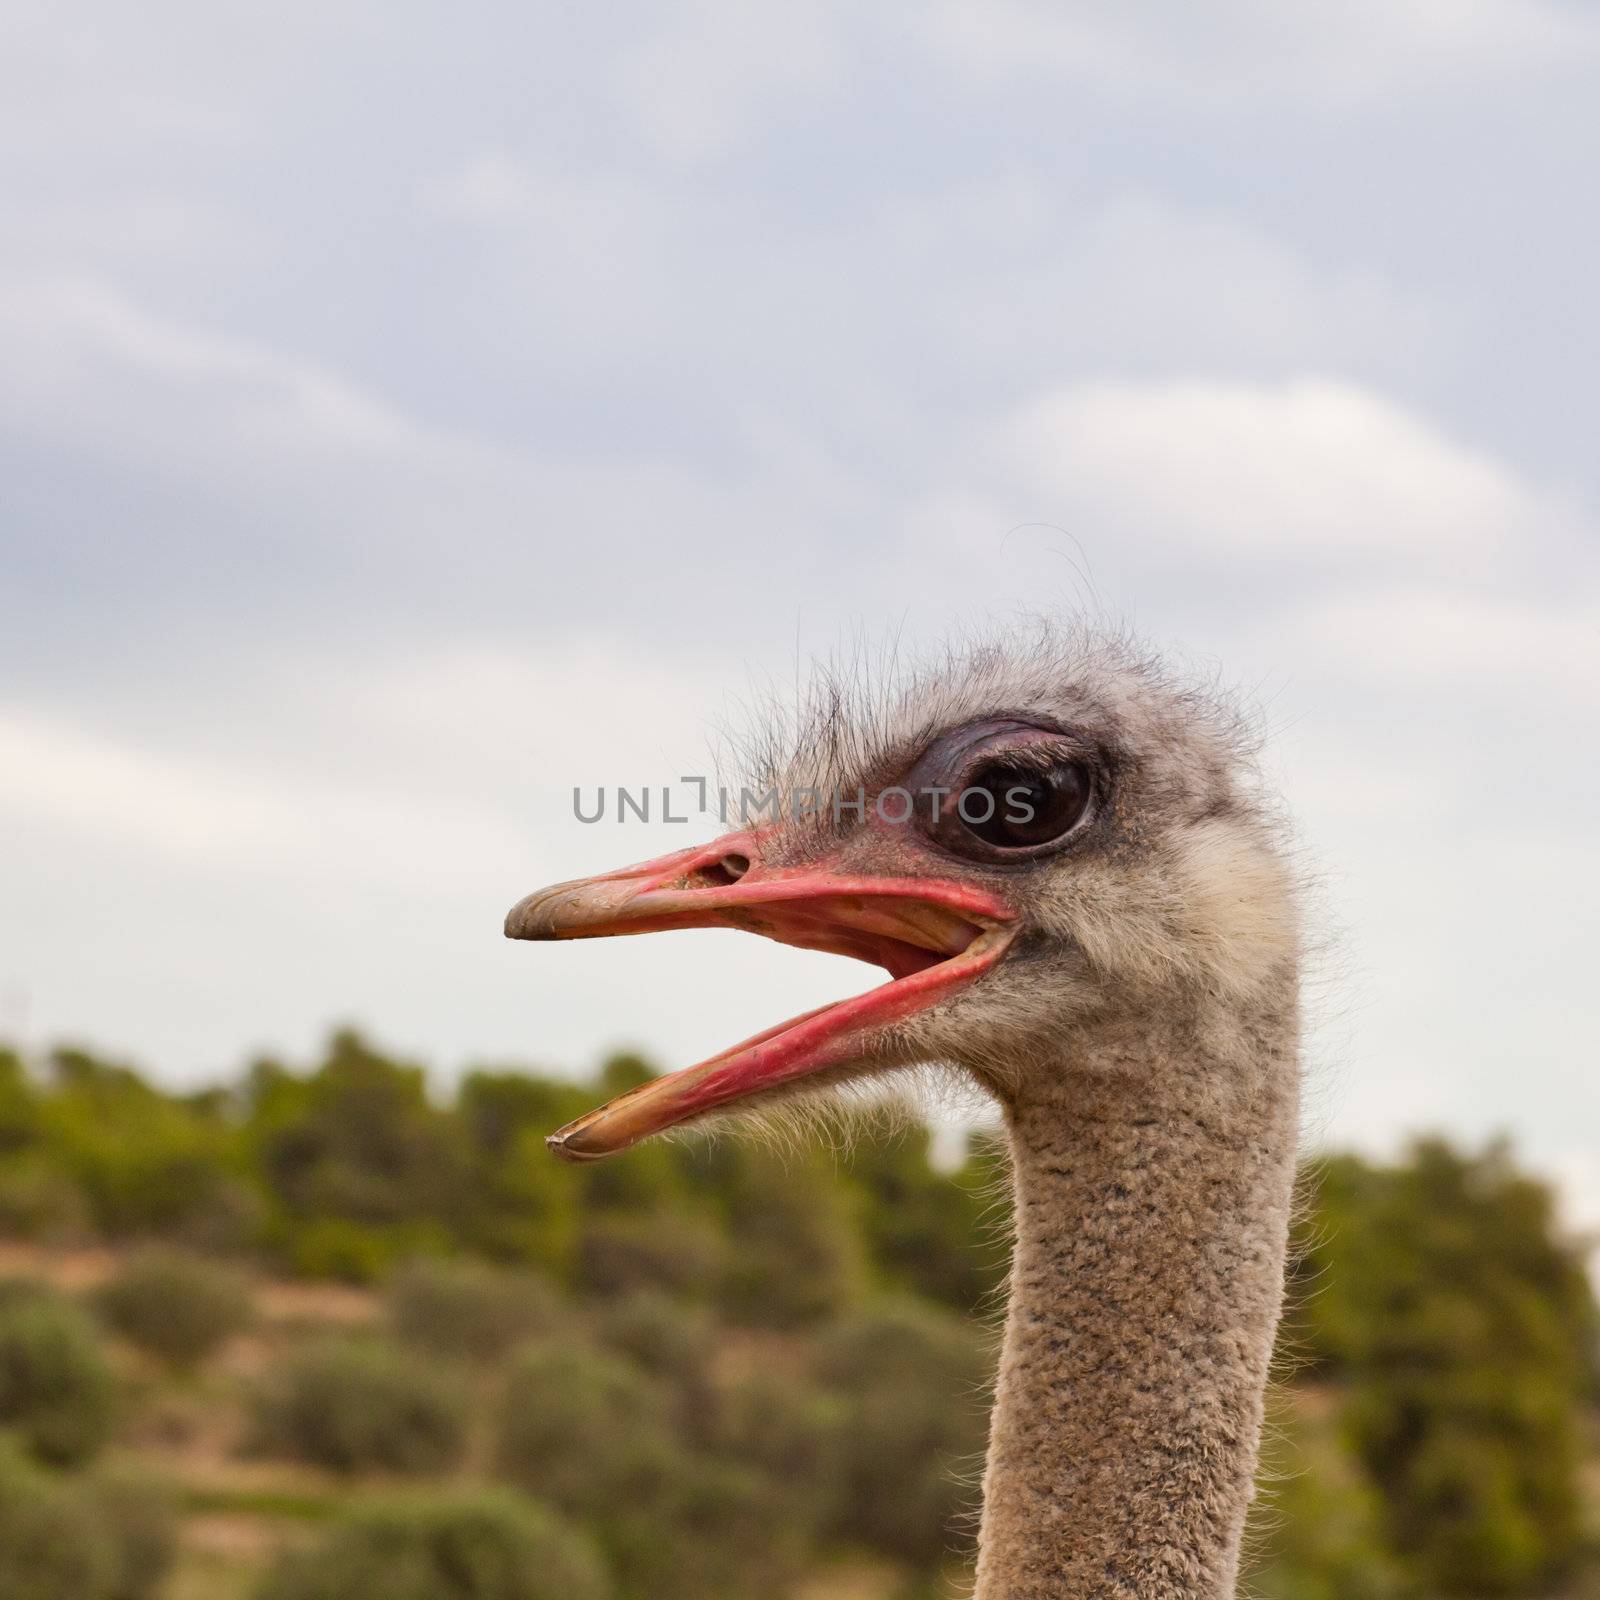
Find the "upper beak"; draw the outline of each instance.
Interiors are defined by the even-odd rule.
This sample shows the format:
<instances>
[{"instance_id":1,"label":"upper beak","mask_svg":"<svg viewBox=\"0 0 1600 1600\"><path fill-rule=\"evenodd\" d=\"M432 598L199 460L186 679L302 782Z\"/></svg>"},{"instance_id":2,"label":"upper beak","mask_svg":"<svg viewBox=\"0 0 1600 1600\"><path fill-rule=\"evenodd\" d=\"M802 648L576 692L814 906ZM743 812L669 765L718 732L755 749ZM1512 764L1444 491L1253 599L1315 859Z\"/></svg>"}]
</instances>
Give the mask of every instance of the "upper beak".
<instances>
[{"instance_id":1,"label":"upper beak","mask_svg":"<svg viewBox=\"0 0 1600 1600\"><path fill-rule=\"evenodd\" d=\"M550 1148L570 1159L593 1159L616 1152L654 1133L721 1106L819 1072L869 1060L876 1030L921 1010L972 981L999 960L1015 926L1015 914L998 896L956 881L921 875L885 876L838 871L824 861L797 867L767 867L761 859L761 832L749 830L637 866L544 889L519 901L506 918L507 937L537 940L609 936L690 927L739 927L790 944L848 955L884 966L893 980L864 995L805 1014L694 1066L633 1090L550 1136Z\"/></svg>"}]
</instances>

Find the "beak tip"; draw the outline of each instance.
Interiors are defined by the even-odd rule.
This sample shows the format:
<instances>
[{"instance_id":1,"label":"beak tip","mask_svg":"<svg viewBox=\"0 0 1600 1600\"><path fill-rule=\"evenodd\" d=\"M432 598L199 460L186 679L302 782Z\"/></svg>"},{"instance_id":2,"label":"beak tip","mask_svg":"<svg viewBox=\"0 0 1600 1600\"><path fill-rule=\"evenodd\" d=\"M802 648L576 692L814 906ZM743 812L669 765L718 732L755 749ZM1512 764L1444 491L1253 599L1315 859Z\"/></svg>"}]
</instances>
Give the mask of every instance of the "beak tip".
<instances>
[{"instance_id":1,"label":"beak tip","mask_svg":"<svg viewBox=\"0 0 1600 1600\"><path fill-rule=\"evenodd\" d=\"M564 1161L576 1164L598 1160L609 1151L584 1148L580 1137L573 1137L582 1130L567 1127L547 1136L545 1142L551 1153Z\"/></svg>"},{"instance_id":2,"label":"beak tip","mask_svg":"<svg viewBox=\"0 0 1600 1600\"><path fill-rule=\"evenodd\" d=\"M550 916L540 914L544 895L537 894L526 897L515 904L506 915L504 922L504 934L506 938L517 940L544 940L553 937Z\"/></svg>"}]
</instances>

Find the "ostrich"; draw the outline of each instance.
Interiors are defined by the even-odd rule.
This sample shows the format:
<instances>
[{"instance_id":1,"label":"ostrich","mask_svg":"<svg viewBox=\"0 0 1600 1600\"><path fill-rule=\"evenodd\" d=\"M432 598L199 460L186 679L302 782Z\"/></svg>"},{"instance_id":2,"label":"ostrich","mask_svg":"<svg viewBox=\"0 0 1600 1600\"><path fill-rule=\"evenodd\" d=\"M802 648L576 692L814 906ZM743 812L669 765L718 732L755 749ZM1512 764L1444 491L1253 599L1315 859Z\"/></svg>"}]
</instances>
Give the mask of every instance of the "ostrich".
<instances>
[{"instance_id":1,"label":"ostrich","mask_svg":"<svg viewBox=\"0 0 1600 1600\"><path fill-rule=\"evenodd\" d=\"M1282 1283L1297 1132L1298 939L1295 895L1276 824L1253 782L1241 720L1124 642L1043 631L1036 637L961 651L897 696L856 702L833 680L782 759L763 761L781 796L806 800L702 847L529 895L508 914L507 935L539 941L724 925L882 965L890 980L856 998L804 1014L696 1065L633 1090L550 1136L559 1156L585 1162L736 1103L790 1098L918 1064L955 1064L999 1103L1011 1153L1014 1245L980 1522L976 1600L1209 1600L1234 1594Z\"/></svg>"}]
</instances>

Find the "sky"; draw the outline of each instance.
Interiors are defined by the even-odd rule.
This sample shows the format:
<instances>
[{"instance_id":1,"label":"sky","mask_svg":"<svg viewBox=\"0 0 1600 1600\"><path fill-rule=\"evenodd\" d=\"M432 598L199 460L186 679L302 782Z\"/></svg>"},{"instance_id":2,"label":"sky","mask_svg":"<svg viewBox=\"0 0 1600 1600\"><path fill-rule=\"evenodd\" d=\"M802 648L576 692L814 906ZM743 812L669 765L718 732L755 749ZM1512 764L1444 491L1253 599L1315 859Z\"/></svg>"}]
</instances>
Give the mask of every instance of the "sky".
<instances>
[{"instance_id":1,"label":"sky","mask_svg":"<svg viewBox=\"0 0 1600 1600\"><path fill-rule=\"evenodd\" d=\"M1600 722L1600 206L1600 9L1556 0L1353 0L1339 7L1070 3L441 5L12 2L0 78L0 1037L96 1044L177 1085L215 1080L263 1049L305 1060L331 1025L351 1020L448 1078L475 1061L581 1071L622 1043L675 1067L872 980L837 960L714 932L541 950L500 939L506 906L537 885L694 843L698 826L584 826L572 816L573 785L663 783L706 769L708 735L851 637L921 643L1024 607L1092 611L1234 685L1272 732L1268 761L1319 881L1310 1122L1315 1139L1385 1152L1419 1128L1477 1140L1505 1130L1583 1225L1600 1229L1600 849L1594 830Z\"/></svg>"}]
</instances>

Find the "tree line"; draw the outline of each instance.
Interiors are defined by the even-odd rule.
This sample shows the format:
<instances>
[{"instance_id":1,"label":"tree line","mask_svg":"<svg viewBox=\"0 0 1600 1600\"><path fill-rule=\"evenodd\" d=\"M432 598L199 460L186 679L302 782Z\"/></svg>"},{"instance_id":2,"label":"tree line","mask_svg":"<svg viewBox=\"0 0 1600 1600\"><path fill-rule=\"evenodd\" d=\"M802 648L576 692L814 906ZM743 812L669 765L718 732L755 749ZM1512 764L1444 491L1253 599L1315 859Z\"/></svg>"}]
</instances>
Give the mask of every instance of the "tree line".
<instances>
[{"instance_id":1,"label":"tree line","mask_svg":"<svg viewBox=\"0 0 1600 1600\"><path fill-rule=\"evenodd\" d=\"M609 1163L573 1168L550 1159L542 1139L553 1128L651 1075L638 1056L614 1056L588 1084L510 1066L471 1069L442 1097L421 1069L343 1030L306 1069L263 1058L224 1086L169 1093L129 1066L65 1047L34 1063L0 1050L0 1234L49 1244L99 1240L126 1252L126 1266L86 1307L0 1284L0 1467L16 1504L102 1506L129 1492L92 1465L116 1421L95 1340L127 1341L176 1369L202 1361L247 1316L249 1275L288 1274L376 1286L387 1310L379 1334L295 1345L243 1396L245 1449L342 1473L415 1479L419 1493L399 1509L358 1494L312 1557L288 1552L264 1581L267 1600L318 1600L334 1572L399 1595L402 1572L427 1573L418 1592L471 1600L540 1600L552 1571L576 1594L648 1596L735 1595L775 1594L828 1548L872 1548L902 1564L914 1591L970 1544L972 1492L960 1480L982 1452L984 1401L1006 1262L1004 1152L979 1135L954 1171L936 1165L924 1130L774 1151L741 1137L654 1142ZM1269 1600L1531 1595L1600 1578L1584 1478L1600 1384L1596 1310L1580 1249L1557 1228L1550 1192L1498 1145L1475 1151L1424 1138L1390 1164L1339 1154L1306 1175L1250 1584ZM444 1569L502 1574L500 1589L449 1588ZM55 1417L36 1389L79 1396ZM54 1449L61 1427L84 1448ZM463 1562L456 1547L499 1553Z\"/></svg>"}]
</instances>

